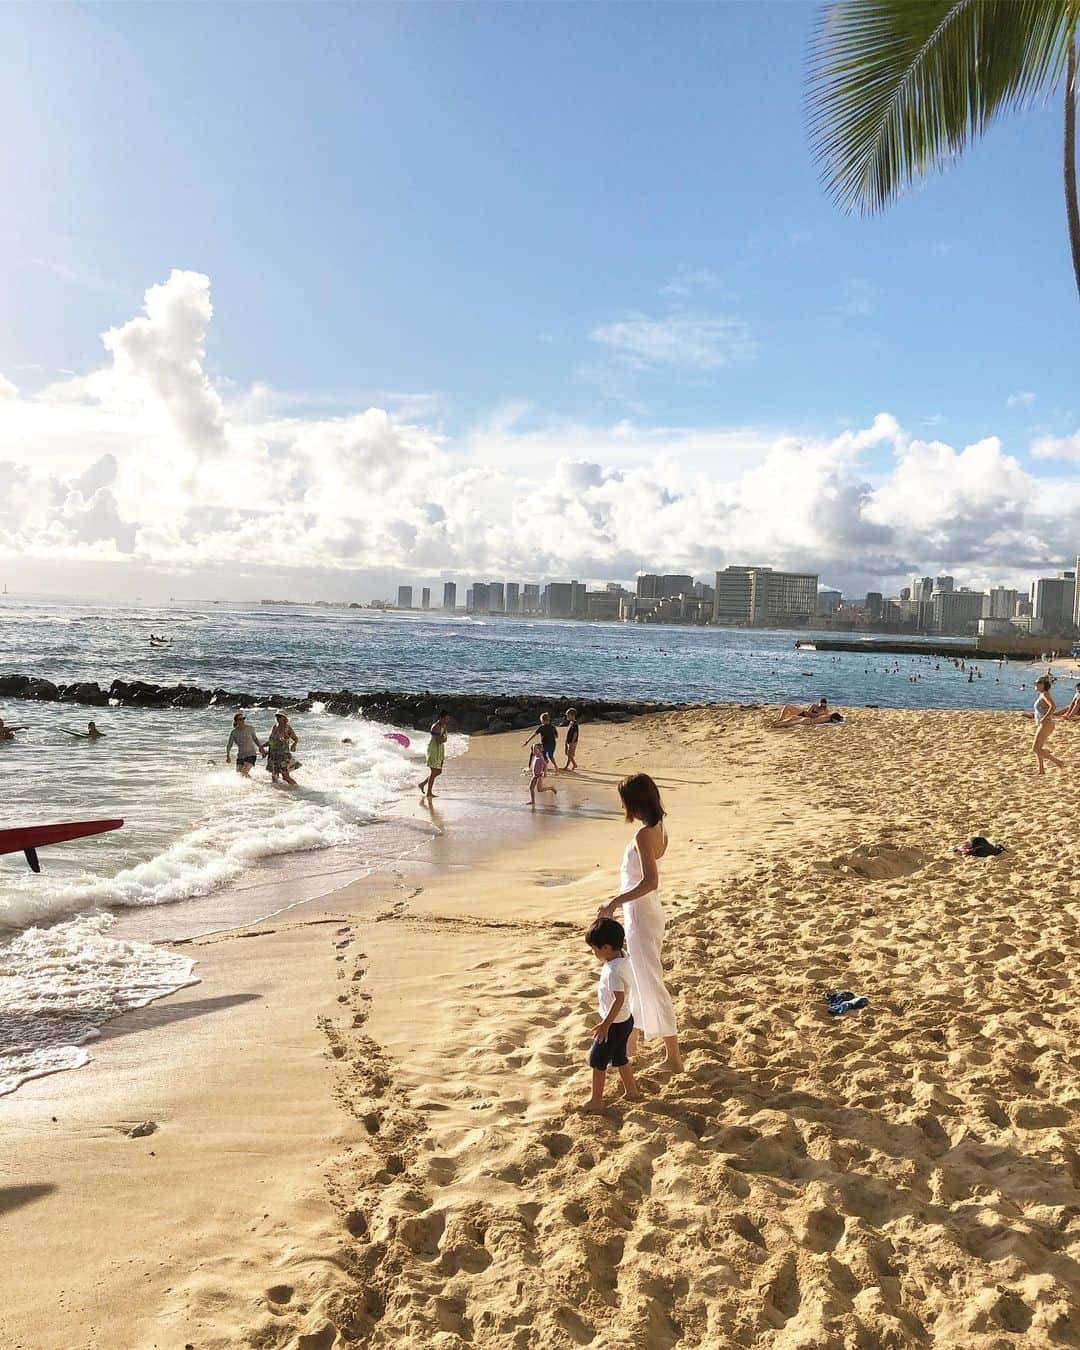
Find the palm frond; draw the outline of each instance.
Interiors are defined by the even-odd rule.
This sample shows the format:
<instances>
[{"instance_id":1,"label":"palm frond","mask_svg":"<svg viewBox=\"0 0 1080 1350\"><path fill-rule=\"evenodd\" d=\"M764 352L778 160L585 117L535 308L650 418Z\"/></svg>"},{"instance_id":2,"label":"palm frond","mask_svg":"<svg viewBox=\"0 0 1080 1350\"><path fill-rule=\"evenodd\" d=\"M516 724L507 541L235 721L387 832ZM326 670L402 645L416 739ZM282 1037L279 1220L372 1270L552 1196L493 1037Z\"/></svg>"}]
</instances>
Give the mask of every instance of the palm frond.
<instances>
[{"instance_id":1,"label":"palm frond","mask_svg":"<svg viewBox=\"0 0 1080 1350\"><path fill-rule=\"evenodd\" d=\"M1055 86L1062 76L1070 32L1076 22L1078 0L842 0L826 9L811 46L809 112L812 146L828 190L845 210L878 211L921 175L942 165L979 135L998 111L1026 105Z\"/></svg>"}]
</instances>

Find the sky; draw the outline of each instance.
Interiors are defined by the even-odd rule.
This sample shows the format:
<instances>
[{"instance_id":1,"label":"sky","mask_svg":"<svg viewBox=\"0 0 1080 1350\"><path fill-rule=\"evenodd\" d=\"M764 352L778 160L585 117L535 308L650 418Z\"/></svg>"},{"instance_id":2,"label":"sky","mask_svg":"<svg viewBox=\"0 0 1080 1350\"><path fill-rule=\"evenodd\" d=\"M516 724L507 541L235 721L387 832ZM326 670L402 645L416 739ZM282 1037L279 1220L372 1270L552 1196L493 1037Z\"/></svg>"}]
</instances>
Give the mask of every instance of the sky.
<instances>
[{"instance_id":1,"label":"sky","mask_svg":"<svg viewBox=\"0 0 1080 1350\"><path fill-rule=\"evenodd\" d=\"M960 585L1020 584L1072 564L1080 544L1080 405L1076 374L1080 313L1066 246L1058 101L1007 118L946 172L925 180L881 217L846 217L830 202L810 153L805 104L806 53L821 7L807 3L572 3L7 5L0 8L0 413L0 579L14 592L140 597L367 600L443 579L630 579L638 569L710 574L731 562L809 569L849 596L896 590L915 574L953 573Z\"/></svg>"}]
</instances>

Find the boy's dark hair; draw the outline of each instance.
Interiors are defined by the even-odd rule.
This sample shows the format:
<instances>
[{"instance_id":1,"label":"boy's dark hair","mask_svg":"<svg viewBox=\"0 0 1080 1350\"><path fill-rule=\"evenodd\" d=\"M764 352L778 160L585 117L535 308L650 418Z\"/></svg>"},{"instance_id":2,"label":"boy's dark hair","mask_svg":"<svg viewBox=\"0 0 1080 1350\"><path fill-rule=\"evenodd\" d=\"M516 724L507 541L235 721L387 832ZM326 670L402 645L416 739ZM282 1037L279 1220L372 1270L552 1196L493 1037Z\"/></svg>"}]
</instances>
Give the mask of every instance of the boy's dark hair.
<instances>
[{"instance_id":1,"label":"boy's dark hair","mask_svg":"<svg viewBox=\"0 0 1080 1350\"><path fill-rule=\"evenodd\" d=\"M618 791L624 807L627 822L636 818L651 826L656 826L664 819L665 813L657 785L649 775L639 772L624 779L618 784Z\"/></svg>"},{"instance_id":2,"label":"boy's dark hair","mask_svg":"<svg viewBox=\"0 0 1080 1350\"><path fill-rule=\"evenodd\" d=\"M622 924L612 918L600 917L593 922L586 934L586 943L595 950L602 946L609 946L621 951L625 946L625 932Z\"/></svg>"},{"instance_id":3,"label":"boy's dark hair","mask_svg":"<svg viewBox=\"0 0 1080 1350\"><path fill-rule=\"evenodd\" d=\"M448 711L444 709L439 709L436 720L449 719L450 715Z\"/></svg>"},{"instance_id":4,"label":"boy's dark hair","mask_svg":"<svg viewBox=\"0 0 1080 1350\"><path fill-rule=\"evenodd\" d=\"M566 716L572 716L576 718L577 714L576 709L572 708L568 708L566 711ZM1080 688L1080 685L1077 686Z\"/></svg>"}]
</instances>

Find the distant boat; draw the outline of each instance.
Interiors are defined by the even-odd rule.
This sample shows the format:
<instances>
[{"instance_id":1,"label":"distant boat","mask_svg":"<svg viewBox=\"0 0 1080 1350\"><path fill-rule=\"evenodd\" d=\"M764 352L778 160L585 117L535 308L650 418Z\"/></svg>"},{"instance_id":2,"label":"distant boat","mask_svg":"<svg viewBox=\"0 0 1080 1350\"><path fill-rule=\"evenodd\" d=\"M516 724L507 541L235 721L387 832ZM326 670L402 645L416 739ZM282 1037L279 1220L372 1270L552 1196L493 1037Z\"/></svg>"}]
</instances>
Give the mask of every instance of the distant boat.
<instances>
[{"instance_id":1,"label":"distant boat","mask_svg":"<svg viewBox=\"0 0 1080 1350\"><path fill-rule=\"evenodd\" d=\"M797 649L805 651L817 651L817 645L811 642L797 641L795 645Z\"/></svg>"}]
</instances>

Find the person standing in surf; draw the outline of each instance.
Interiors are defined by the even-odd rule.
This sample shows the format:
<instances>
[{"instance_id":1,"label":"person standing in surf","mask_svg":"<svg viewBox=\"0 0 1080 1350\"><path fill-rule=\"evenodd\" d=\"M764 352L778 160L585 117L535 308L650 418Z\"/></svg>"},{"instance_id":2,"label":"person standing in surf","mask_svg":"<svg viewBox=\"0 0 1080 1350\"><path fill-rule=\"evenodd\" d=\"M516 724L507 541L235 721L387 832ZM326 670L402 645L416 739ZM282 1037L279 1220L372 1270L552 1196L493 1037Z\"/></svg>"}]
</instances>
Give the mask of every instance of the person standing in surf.
<instances>
[{"instance_id":1,"label":"person standing in surf","mask_svg":"<svg viewBox=\"0 0 1080 1350\"><path fill-rule=\"evenodd\" d=\"M650 776L641 772L627 777L617 786L627 822L636 822L639 828L625 848L620 875L620 893L598 911L600 917L612 918L616 909L622 907L626 941L634 982L631 1005L635 1029L631 1037L630 1056L635 1052L638 1035L663 1038L666 1053L661 1067L678 1073L683 1069L674 1006L664 982L661 954L665 925L664 912L660 902L658 862L667 852L668 837L664 822L665 812L657 786Z\"/></svg>"},{"instance_id":2,"label":"person standing in surf","mask_svg":"<svg viewBox=\"0 0 1080 1350\"><path fill-rule=\"evenodd\" d=\"M299 786L291 776L290 770L297 765L293 753L298 744L298 737L289 722L287 714L280 712L275 715L275 724L270 732L266 746L267 760L267 768L272 776L272 781L275 786L280 778L291 787Z\"/></svg>"},{"instance_id":3,"label":"person standing in surf","mask_svg":"<svg viewBox=\"0 0 1080 1350\"><path fill-rule=\"evenodd\" d=\"M565 769L572 772L577 770L576 754L579 737L579 725L577 719L577 711L573 708L568 708L565 714L567 726L565 737L564 750L566 757Z\"/></svg>"},{"instance_id":4,"label":"person standing in surf","mask_svg":"<svg viewBox=\"0 0 1080 1350\"><path fill-rule=\"evenodd\" d=\"M448 735L449 714L444 710L440 710L436 720L430 728L430 738L426 754L426 763L429 771L427 777L418 784L421 794L431 798L435 796L434 789L435 781L442 773L445 760L445 748Z\"/></svg>"},{"instance_id":5,"label":"person standing in surf","mask_svg":"<svg viewBox=\"0 0 1080 1350\"><path fill-rule=\"evenodd\" d=\"M232 729L226 746L226 763L231 763L231 750L235 746L237 751L236 770L238 774L247 778L255 765L259 754L266 755L268 746L259 741L257 734L247 723L244 713L237 712L234 716Z\"/></svg>"}]
</instances>

